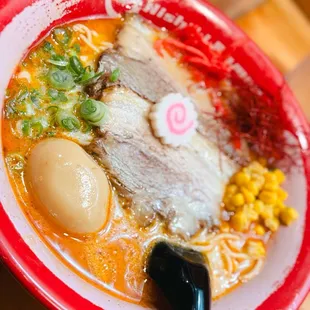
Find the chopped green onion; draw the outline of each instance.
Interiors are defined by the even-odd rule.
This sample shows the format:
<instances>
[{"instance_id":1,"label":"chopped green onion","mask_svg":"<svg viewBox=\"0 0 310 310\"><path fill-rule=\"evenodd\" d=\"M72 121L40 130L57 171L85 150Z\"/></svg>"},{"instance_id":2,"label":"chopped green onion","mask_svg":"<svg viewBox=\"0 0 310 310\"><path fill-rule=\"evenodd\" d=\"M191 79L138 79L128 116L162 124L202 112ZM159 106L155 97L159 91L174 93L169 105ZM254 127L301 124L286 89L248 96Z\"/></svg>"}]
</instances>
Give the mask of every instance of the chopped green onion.
<instances>
[{"instance_id":1,"label":"chopped green onion","mask_svg":"<svg viewBox=\"0 0 310 310\"><path fill-rule=\"evenodd\" d=\"M36 137L34 138L40 137L43 131L43 125L39 122L35 122L31 124L31 137Z\"/></svg>"},{"instance_id":2,"label":"chopped green onion","mask_svg":"<svg viewBox=\"0 0 310 310\"><path fill-rule=\"evenodd\" d=\"M43 46L43 50L47 52L52 52L53 50L53 46L50 42L46 41Z\"/></svg>"},{"instance_id":3,"label":"chopped green onion","mask_svg":"<svg viewBox=\"0 0 310 310\"><path fill-rule=\"evenodd\" d=\"M18 93L18 95L16 97L16 101L20 102L24 100L29 96L29 92L27 88L23 87Z\"/></svg>"},{"instance_id":4,"label":"chopped green onion","mask_svg":"<svg viewBox=\"0 0 310 310\"><path fill-rule=\"evenodd\" d=\"M59 108L60 107L55 106L51 106L47 108L47 111L50 116L54 115L58 112Z\"/></svg>"},{"instance_id":5,"label":"chopped green onion","mask_svg":"<svg viewBox=\"0 0 310 310\"><path fill-rule=\"evenodd\" d=\"M78 75L80 75L84 73L85 71L85 69L84 69L82 64L77 56L71 56L69 60L70 66L72 68L73 72L77 74Z\"/></svg>"},{"instance_id":6,"label":"chopped green onion","mask_svg":"<svg viewBox=\"0 0 310 310\"><path fill-rule=\"evenodd\" d=\"M56 132L50 131L52 132L48 132L45 134L49 137L54 137L56 134Z\"/></svg>"},{"instance_id":7,"label":"chopped green onion","mask_svg":"<svg viewBox=\"0 0 310 310\"><path fill-rule=\"evenodd\" d=\"M21 155L17 153L11 153L5 157L5 161L10 172L13 173L21 173L24 168L25 162L24 157Z\"/></svg>"},{"instance_id":8,"label":"chopped green onion","mask_svg":"<svg viewBox=\"0 0 310 310\"><path fill-rule=\"evenodd\" d=\"M36 138L40 137L43 131L43 126L40 121L22 120L17 123L18 128L19 127L24 137ZM20 122L22 123L18 124Z\"/></svg>"},{"instance_id":9,"label":"chopped green onion","mask_svg":"<svg viewBox=\"0 0 310 310\"><path fill-rule=\"evenodd\" d=\"M80 126L80 121L72 114L66 111L61 110L63 111L59 111L56 116L56 120L59 126L67 130L68 131L75 131L79 129L81 125Z\"/></svg>"},{"instance_id":10,"label":"chopped green onion","mask_svg":"<svg viewBox=\"0 0 310 310\"><path fill-rule=\"evenodd\" d=\"M58 90L68 90L72 89L75 85L73 78L69 71L66 70L52 69L49 72L48 77L48 81L50 85Z\"/></svg>"},{"instance_id":11,"label":"chopped green onion","mask_svg":"<svg viewBox=\"0 0 310 310\"><path fill-rule=\"evenodd\" d=\"M55 28L53 32L53 37L57 43L64 45L67 45L69 42L70 38L69 34L67 30L63 28Z\"/></svg>"},{"instance_id":12,"label":"chopped green onion","mask_svg":"<svg viewBox=\"0 0 310 310\"><path fill-rule=\"evenodd\" d=\"M86 72L86 70L82 77L82 78L77 82L82 85L86 85L96 81L103 73L104 72L100 72L96 74L95 73L91 68L90 70L92 71Z\"/></svg>"},{"instance_id":13,"label":"chopped green onion","mask_svg":"<svg viewBox=\"0 0 310 310\"><path fill-rule=\"evenodd\" d=\"M60 60L56 60L50 59L46 61L56 66L62 67L66 67L68 65L68 61Z\"/></svg>"},{"instance_id":14,"label":"chopped green onion","mask_svg":"<svg viewBox=\"0 0 310 310\"><path fill-rule=\"evenodd\" d=\"M54 89L49 89L48 91L48 95L50 96L52 100L57 100L58 98L58 91Z\"/></svg>"},{"instance_id":15,"label":"chopped green onion","mask_svg":"<svg viewBox=\"0 0 310 310\"><path fill-rule=\"evenodd\" d=\"M80 49L81 51L80 46L78 43L74 43L76 44L72 44L74 45L72 46L74 50L78 53L80 53Z\"/></svg>"},{"instance_id":16,"label":"chopped green onion","mask_svg":"<svg viewBox=\"0 0 310 310\"><path fill-rule=\"evenodd\" d=\"M30 98L31 102L38 107L39 107L40 100L39 99L39 93L38 91L34 89L34 90L31 91Z\"/></svg>"},{"instance_id":17,"label":"chopped green onion","mask_svg":"<svg viewBox=\"0 0 310 310\"><path fill-rule=\"evenodd\" d=\"M58 98L60 102L67 102L68 100L68 99L65 94L64 92L60 91L58 95Z\"/></svg>"},{"instance_id":18,"label":"chopped green onion","mask_svg":"<svg viewBox=\"0 0 310 310\"><path fill-rule=\"evenodd\" d=\"M110 81L114 83L115 82L119 79L120 74L120 70L121 69L117 68L113 70L110 76Z\"/></svg>"},{"instance_id":19,"label":"chopped green onion","mask_svg":"<svg viewBox=\"0 0 310 310\"><path fill-rule=\"evenodd\" d=\"M86 99L81 105L80 110L80 114L82 118L91 124L97 126L101 125L106 118L108 112L107 107L103 102L92 99Z\"/></svg>"},{"instance_id":20,"label":"chopped green onion","mask_svg":"<svg viewBox=\"0 0 310 310\"><path fill-rule=\"evenodd\" d=\"M21 129L23 136L27 136L26 137L30 135L31 123L29 120L23 120L21 124Z\"/></svg>"},{"instance_id":21,"label":"chopped green onion","mask_svg":"<svg viewBox=\"0 0 310 310\"><path fill-rule=\"evenodd\" d=\"M48 92L48 94L52 100L52 101L56 101L57 100L61 102L67 102L68 100L68 99L65 94L64 92L53 89L49 89Z\"/></svg>"}]
</instances>

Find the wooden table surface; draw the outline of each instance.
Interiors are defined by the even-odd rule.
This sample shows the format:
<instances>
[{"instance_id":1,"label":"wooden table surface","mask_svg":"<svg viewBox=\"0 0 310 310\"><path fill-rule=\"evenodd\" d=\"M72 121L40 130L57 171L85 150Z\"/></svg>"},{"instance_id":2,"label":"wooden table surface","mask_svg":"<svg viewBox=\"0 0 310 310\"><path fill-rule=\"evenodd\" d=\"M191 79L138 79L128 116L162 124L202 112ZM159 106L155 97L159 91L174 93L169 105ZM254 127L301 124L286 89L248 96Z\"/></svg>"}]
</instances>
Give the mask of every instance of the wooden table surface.
<instances>
[{"instance_id":1,"label":"wooden table surface","mask_svg":"<svg viewBox=\"0 0 310 310\"><path fill-rule=\"evenodd\" d=\"M257 0L210 0L223 9L227 9L228 14L238 18L236 21L241 28L260 46L282 72L287 75L291 85L295 88L302 105L310 119L310 105L307 100L310 98L310 88L304 87L305 77L310 75L310 59L302 64L302 62L310 52L310 23L306 16L298 7L293 0L269 0L265 1ZM10 274L5 267L0 264L0 310L43 310L44 308L40 303L30 296L24 289ZM308 13L310 18L310 0L296 0L303 6L308 9ZM303 305L300 310L310 310L310 297ZM254 4L264 2L253 10L253 2ZM280 309L269 309L272 310L282 310Z\"/></svg>"}]
</instances>

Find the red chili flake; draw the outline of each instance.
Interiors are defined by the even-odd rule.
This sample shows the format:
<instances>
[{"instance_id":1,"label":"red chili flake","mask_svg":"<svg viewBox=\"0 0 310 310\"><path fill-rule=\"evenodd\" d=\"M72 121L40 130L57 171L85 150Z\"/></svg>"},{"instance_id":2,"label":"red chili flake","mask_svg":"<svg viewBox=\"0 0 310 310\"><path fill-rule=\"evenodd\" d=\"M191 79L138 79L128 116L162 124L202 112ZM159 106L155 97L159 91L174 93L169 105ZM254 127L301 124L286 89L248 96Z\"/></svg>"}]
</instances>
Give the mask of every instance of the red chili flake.
<instances>
[{"instance_id":1,"label":"red chili flake","mask_svg":"<svg viewBox=\"0 0 310 310\"><path fill-rule=\"evenodd\" d=\"M288 168L296 164L294 154L294 150L299 149L299 145L290 145L285 137L285 133L288 121L280 103L280 98L262 92L256 87L249 85L242 79L229 66L225 61L234 46L228 49L223 52L215 51L212 47L210 42L203 40L203 36L197 27L191 25L186 28L176 32L176 38L169 38L161 39L155 42L154 47L161 57L163 48L170 54L178 59L180 63L186 65L191 72L195 82L203 83L212 90L210 90L211 101L213 102L215 112L210 117L220 122L231 133L230 142L236 150L241 150L242 141L246 141L250 149L259 156L267 157L270 163L280 160L286 160ZM223 81L230 81L230 87L223 86ZM219 146L220 150L224 149L224 144ZM221 141L218 139L221 143L227 143L227 141Z\"/></svg>"}]
</instances>

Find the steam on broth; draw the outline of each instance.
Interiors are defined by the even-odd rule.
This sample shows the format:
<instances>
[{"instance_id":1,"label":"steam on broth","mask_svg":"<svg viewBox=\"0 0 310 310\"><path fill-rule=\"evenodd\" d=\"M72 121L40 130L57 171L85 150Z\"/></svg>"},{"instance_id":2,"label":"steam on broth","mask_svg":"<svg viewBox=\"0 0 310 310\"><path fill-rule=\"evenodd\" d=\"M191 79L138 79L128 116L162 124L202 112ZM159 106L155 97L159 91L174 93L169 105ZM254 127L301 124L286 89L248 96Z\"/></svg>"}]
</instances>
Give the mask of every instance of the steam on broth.
<instances>
[{"instance_id":1,"label":"steam on broth","mask_svg":"<svg viewBox=\"0 0 310 310\"><path fill-rule=\"evenodd\" d=\"M155 287L145 273L146 260L151 247L158 240L167 240L199 251L205 255L211 276L213 299L217 298L256 276L263 266L268 241L280 224L289 225L298 215L294 209L284 205L288 194L281 188L286 176L280 169L275 169L274 153L270 152L264 158L258 148L256 153L247 145L246 135L239 135L240 139L237 143L231 126L217 118L210 120L204 116L226 109L233 112L229 97L235 98L239 93L228 78L215 83L214 68L207 69L207 56L193 47L188 47L171 34L153 27L135 16L122 20L101 19L75 22L55 28L43 41L32 49L18 66L7 89L4 116L2 121L4 154L11 183L23 211L42 239L65 264L89 282L125 300L151 307L156 303ZM160 114L166 105L165 100L172 94L179 94L183 98L190 98L198 117L193 122L196 126L186 144L176 147L172 131L162 131ZM217 140L219 128L222 142L226 140L225 147L220 147ZM206 69L210 83L202 83ZM220 90L222 95L215 99L214 92ZM149 116L157 112L158 118ZM176 114L175 119L180 120L181 116Z\"/></svg>"}]
</instances>

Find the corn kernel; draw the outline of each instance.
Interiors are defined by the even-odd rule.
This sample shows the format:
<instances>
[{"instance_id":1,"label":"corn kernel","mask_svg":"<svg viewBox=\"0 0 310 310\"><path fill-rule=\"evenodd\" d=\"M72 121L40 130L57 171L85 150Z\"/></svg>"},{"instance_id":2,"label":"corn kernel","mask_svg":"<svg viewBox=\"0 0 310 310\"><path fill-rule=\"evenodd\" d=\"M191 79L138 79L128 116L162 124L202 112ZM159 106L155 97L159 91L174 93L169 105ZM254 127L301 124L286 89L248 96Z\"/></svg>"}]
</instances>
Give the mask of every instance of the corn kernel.
<instances>
[{"instance_id":1,"label":"corn kernel","mask_svg":"<svg viewBox=\"0 0 310 310\"><path fill-rule=\"evenodd\" d=\"M255 197L247 188L243 187L241 187L241 191L244 196L245 200L245 202L249 204L254 202L255 201Z\"/></svg>"},{"instance_id":2,"label":"corn kernel","mask_svg":"<svg viewBox=\"0 0 310 310\"><path fill-rule=\"evenodd\" d=\"M279 187L279 184L277 182L271 181L269 181L265 183L263 188L265 189L263 190L272 191L278 191Z\"/></svg>"},{"instance_id":3,"label":"corn kernel","mask_svg":"<svg viewBox=\"0 0 310 310\"><path fill-rule=\"evenodd\" d=\"M249 256L250 256L255 259L258 259L263 257L266 255L266 251L262 241L256 240L250 240L246 242L245 249Z\"/></svg>"},{"instance_id":4,"label":"corn kernel","mask_svg":"<svg viewBox=\"0 0 310 310\"><path fill-rule=\"evenodd\" d=\"M273 218L274 214L273 213L273 207L269 205L264 205L263 209L260 213L261 218L265 220L271 218Z\"/></svg>"},{"instance_id":5,"label":"corn kernel","mask_svg":"<svg viewBox=\"0 0 310 310\"><path fill-rule=\"evenodd\" d=\"M282 209L277 206L276 205L273 209L273 213L274 217L278 218L280 214L281 210Z\"/></svg>"},{"instance_id":6,"label":"corn kernel","mask_svg":"<svg viewBox=\"0 0 310 310\"><path fill-rule=\"evenodd\" d=\"M246 213L247 216L250 221L257 221L259 217L259 214L253 209L248 209Z\"/></svg>"},{"instance_id":7,"label":"corn kernel","mask_svg":"<svg viewBox=\"0 0 310 310\"><path fill-rule=\"evenodd\" d=\"M274 173L270 172L268 172L264 174L265 180L267 182L276 182L278 181L277 177Z\"/></svg>"},{"instance_id":8,"label":"corn kernel","mask_svg":"<svg viewBox=\"0 0 310 310\"><path fill-rule=\"evenodd\" d=\"M289 225L295 220L297 219L299 215L297 211L293 208L289 207L282 209L280 213L280 217L281 223L288 226Z\"/></svg>"},{"instance_id":9,"label":"corn kernel","mask_svg":"<svg viewBox=\"0 0 310 310\"><path fill-rule=\"evenodd\" d=\"M247 167L249 171L256 173L263 174L266 170L259 162L255 161L253 162L251 162L248 167Z\"/></svg>"},{"instance_id":10,"label":"corn kernel","mask_svg":"<svg viewBox=\"0 0 310 310\"><path fill-rule=\"evenodd\" d=\"M260 193L259 198L262 202L263 202L267 204L275 204L277 201L277 194L278 193L274 192L264 190Z\"/></svg>"},{"instance_id":11,"label":"corn kernel","mask_svg":"<svg viewBox=\"0 0 310 310\"><path fill-rule=\"evenodd\" d=\"M243 194L239 193L237 194L235 194L231 199L231 203L236 206L241 206L245 204L245 200Z\"/></svg>"},{"instance_id":12,"label":"corn kernel","mask_svg":"<svg viewBox=\"0 0 310 310\"><path fill-rule=\"evenodd\" d=\"M227 195L225 195L223 199L223 203L225 204L225 207L231 203L231 197Z\"/></svg>"},{"instance_id":13,"label":"corn kernel","mask_svg":"<svg viewBox=\"0 0 310 310\"><path fill-rule=\"evenodd\" d=\"M278 219L274 218L266 218L264 222L265 226L273 232L277 231L279 227L280 223Z\"/></svg>"},{"instance_id":14,"label":"corn kernel","mask_svg":"<svg viewBox=\"0 0 310 310\"><path fill-rule=\"evenodd\" d=\"M230 228L230 224L229 226L228 222L222 222L220 226L220 230L223 232L229 232Z\"/></svg>"},{"instance_id":15,"label":"corn kernel","mask_svg":"<svg viewBox=\"0 0 310 310\"><path fill-rule=\"evenodd\" d=\"M248 229L249 227L249 222L245 214L244 213L239 211L231 217L231 225L234 230L239 231L243 231Z\"/></svg>"},{"instance_id":16,"label":"corn kernel","mask_svg":"<svg viewBox=\"0 0 310 310\"><path fill-rule=\"evenodd\" d=\"M250 179L249 175L243 172L238 172L235 176L235 181L238 186L241 186L248 183L250 180Z\"/></svg>"},{"instance_id":17,"label":"corn kernel","mask_svg":"<svg viewBox=\"0 0 310 310\"><path fill-rule=\"evenodd\" d=\"M258 224L259 225L256 225L254 229L256 234L262 236L266 233L264 232L266 232L264 227L263 226Z\"/></svg>"},{"instance_id":18,"label":"corn kernel","mask_svg":"<svg viewBox=\"0 0 310 310\"><path fill-rule=\"evenodd\" d=\"M255 200L254 205L254 210L259 214L263 211L264 207L264 203L260 200Z\"/></svg>"},{"instance_id":19,"label":"corn kernel","mask_svg":"<svg viewBox=\"0 0 310 310\"><path fill-rule=\"evenodd\" d=\"M280 200L285 201L288 197L288 193L284 190L281 188L280 187L277 191L279 201Z\"/></svg>"},{"instance_id":20,"label":"corn kernel","mask_svg":"<svg viewBox=\"0 0 310 310\"><path fill-rule=\"evenodd\" d=\"M233 195L237 193L238 189L237 185L233 184L231 184L227 186L226 189L226 194L229 195Z\"/></svg>"},{"instance_id":21,"label":"corn kernel","mask_svg":"<svg viewBox=\"0 0 310 310\"><path fill-rule=\"evenodd\" d=\"M281 184L285 181L286 177L284 173L279 169L276 169L273 173L275 174L279 183L280 184Z\"/></svg>"},{"instance_id":22,"label":"corn kernel","mask_svg":"<svg viewBox=\"0 0 310 310\"><path fill-rule=\"evenodd\" d=\"M284 203L282 203L284 202L278 199L275 205L275 207L279 208L280 210L286 207Z\"/></svg>"},{"instance_id":23,"label":"corn kernel","mask_svg":"<svg viewBox=\"0 0 310 310\"><path fill-rule=\"evenodd\" d=\"M249 191L255 196L257 196L259 192L259 189L256 183L257 182L251 181L246 185L246 186Z\"/></svg>"},{"instance_id":24,"label":"corn kernel","mask_svg":"<svg viewBox=\"0 0 310 310\"><path fill-rule=\"evenodd\" d=\"M226 211L232 212L236 211L236 206L235 206L231 203L227 204L225 204L225 207Z\"/></svg>"}]
</instances>

